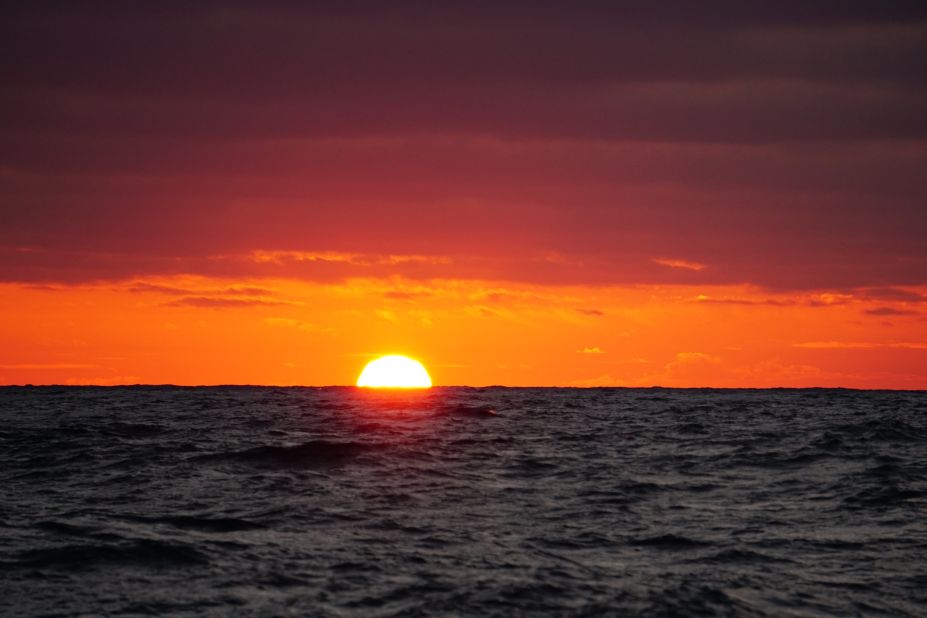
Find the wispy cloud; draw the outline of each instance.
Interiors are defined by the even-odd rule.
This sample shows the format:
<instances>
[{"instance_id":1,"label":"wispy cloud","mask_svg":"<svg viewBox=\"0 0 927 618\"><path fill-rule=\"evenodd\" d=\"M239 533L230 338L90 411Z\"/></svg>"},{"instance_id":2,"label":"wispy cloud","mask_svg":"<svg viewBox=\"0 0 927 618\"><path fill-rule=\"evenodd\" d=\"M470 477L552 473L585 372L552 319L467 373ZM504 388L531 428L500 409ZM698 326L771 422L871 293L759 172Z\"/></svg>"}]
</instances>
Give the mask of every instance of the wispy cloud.
<instances>
[{"instance_id":1,"label":"wispy cloud","mask_svg":"<svg viewBox=\"0 0 927 618\"><path fill-rule=\"evenodd\" d=\"M279 317L273 317L263 320L267 324L273 326L291 328L307 332L316 332L330 334L334 333L334 329L322 326L312 323L296 319Z\"/></svg>"},{"instance_id":2,"label":"wispy cloud","mask_svg":"<svg viewBox=\"0 0 927 618\"><path fill-rule=\"evenodd\" d=\"M183 307L222 308L239 308L261 306L274 306L292 304L286 301L266 299L231 298L219 297L191 296L186 297L167 303L168 306Z\"/></svg>"},{"instance_id":3,"label":"wispy cloud","mask_svg":"<svg viewBox=\"0 0 927 618\"><path fill-rule=\"evenodd\" d=\"M131 293L150 293L181 296L193 293L193 291L187 288L141 282L132 285L125 290Z\"/></svg>"},{"instance_id":4,"label":"wispy cloud","mask_svg":"<svg viewBox=\"0 0 927 618\"><path fill-rule=\"evenodd\" d=\"M423 291L395 290L389 290L383 294L384 298L392 300L400 300L411 301L431 296L431 292Z\"/></svg>"},{"instance_id":5,"label":"wispy cloud","mask_svg":"<svg viewBox=\"0 0 927 618\"><path fill-rule=\"evenodd\" d=\"M253 286L232 286L221 291L222 294L248 296L270 296L274 294L274 291L266 288Z\"/></svg>"},{"instance_id":6,"label":"wispy cloud","mask_svg":"<svg viewBox=\"0 0 927 618\"><path fill-rule=\"evenodd\" d=\"M179 296L208 296L217 295L246 296L272 296L275 291L264 287L233 285L222 288L206 286L201 287L193 286L182 286L166 285L142 281L133 283L125 290L131 293L149 293Z\"/></svg>"},{"instance_id":7,"label":"wispy cloud","mask_svg":"<svg viewBox=\"0 0 927 618\"><path fill-rule=\"evenodd\" d=\"M672 268L689 270L694 271L701 271L707 268L706 264L690 261L678 259L662 258L653 258L652 261L660 265Z\"/></svg>"},{"instance_id":8,"label":"wispy cloud","mask_svg":"<svg viewBox=\"0 0 927 618\"><path fill-rule=\"evenodd\" d=\"M289 262L343 263L358 266L373 266L411 264L450 264L453 260L449 257L444 256L409 254L372 254L345 252L323 252L272 250L257 250L250 253L251 260L258 263L268 263L283 264Z\"/></svg>"},{"instance_id":9,"label":"wispy cloud","mask_svg":"<svg viewBox=\"0 0 927 618\"><path fill-rule=\"evenodd\" d=\"M861 350L876 349L913 349L918 350L923 349L927 350L927 342L916 341L898 342L859 342L837 341L811 341L792 344L794 347L812 349L857 349Z\"/></svg>"},{"instance_id":10,"label":"wispy cloud","mask_svg":"<svg viewBox=\"0 0 927 618\"><path fill-rule=\"evenodd\" d=\"M0 369L33 370L77 369L88 369L99 368L100 365L80 363L21 363L17 364L6 364L0 365Z\"/></svg>"},{"instance_id":11,"label":"wispy cloud","mask_svg":"<svg viewBox=\"0 0 927 618\"><path fill-rule=\"evenodd\" d=\"M876 316L903 316L918 315L919 312L911 310L888 307L879 307L865 310L865 314Z\"/></svg>"},{"instance_id":12,"label":"wispy cloud","mask_svg":"<svg viewBox=\"0 0 927 618\"><path fill-rule=\"evenodd\" d=\"M711 304L732 305L755 306L785 306L795 304L794 301L788 300L766 299L751 299L732 297L724 297L716 298L705 295L699 295L696 299L697 303Z\"/></svg>"},{"instance_id":13,"label":"wispy cloud","mask_svg":"<svg viewBox=\"0 0 927 618\"><path fill-rule=\"evenodd\" d=\"M868 299L917 303L927 302L927 295L917 292L901 288L885 287L879 288L869 288L859 291L859 296Z\"/></svg>"}]
</instances>

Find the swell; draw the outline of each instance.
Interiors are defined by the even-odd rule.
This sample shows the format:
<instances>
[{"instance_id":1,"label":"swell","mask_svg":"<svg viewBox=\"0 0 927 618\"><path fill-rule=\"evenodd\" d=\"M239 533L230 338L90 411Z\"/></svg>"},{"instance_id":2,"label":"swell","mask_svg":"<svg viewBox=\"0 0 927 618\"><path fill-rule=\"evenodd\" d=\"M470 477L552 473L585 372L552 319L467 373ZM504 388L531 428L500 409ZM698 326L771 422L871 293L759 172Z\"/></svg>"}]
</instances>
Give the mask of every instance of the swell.
<instances>
[{"instance_id":1,"label":"swell","mask_svg":"<svg viewBox=\"0 0 927 618\"><path fill-rule=\"evenodd\" d=\"M899 442L922 442L927 441L927 428L917 426L896 418L882 418L838 426L833 428L833 432L839 435L870 441Z\"/></svg>"},{"instance_id":2,"label":"swell","mask_svg":"<svg viewBox=\"0 0 927 618\"><path fill-rule=\"evenodd\" d=\"M72 544L54 547L21 551L15 556L14 560L0 563L6 569L21 568L79 570L90 567L112 565L139 567L158 567L185 566L205 564L209 561L205 555L190 545L149 539L143 539L127 543L113 544Z\"/></svg>"},{"instance_id":3,"label":"swell","mask_svg":"<svg viewBox=\"0 0 927 618\"><path fill-rule=\"evenodd\" d=\"M206 462L235 463L276 468L304 468L323 467L344 464L354 461L365 455L383 449L383 445L353 441L338 441L314 440L304 443L291 446L276 446L270 445L260 446L240 451L210 454L194 457L193 461Z\"/></svg>"},{"instance_id":4,"label":"swell","mask_svg":"<svg viewBox=\"0 0 927 618\"><path fill-rule=\"evenodd\" d=\"M684 536L673 534L664 534L656 536L631 539L628 544L633 546L646 547L657 549L675 551L696 549L706 547L710 547L712 543Z\"/></svg>"},{"instance_id":5,"label":"swell","mask_svg":"<svg viewBox=\"0 0 927 618\"><path fill-rule=\"evenodd\" d=\"M265 529L266 525L240 518L228 517L166 515L157 517L139 516L123 516L124 519L141 523L160 524L184 530L191 530L203 532L214 532L219 533L258 530Z\"/></svg>"}]
</instances>

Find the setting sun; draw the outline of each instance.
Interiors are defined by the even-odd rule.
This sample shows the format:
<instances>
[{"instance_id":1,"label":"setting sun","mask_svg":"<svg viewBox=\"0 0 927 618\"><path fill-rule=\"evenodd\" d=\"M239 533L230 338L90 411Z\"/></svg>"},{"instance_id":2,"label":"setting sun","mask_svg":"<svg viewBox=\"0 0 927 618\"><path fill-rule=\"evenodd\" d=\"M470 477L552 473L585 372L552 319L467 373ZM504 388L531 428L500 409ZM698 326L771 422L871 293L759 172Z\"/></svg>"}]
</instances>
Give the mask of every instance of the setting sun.
<instances>
[{"instance_id":1,"label":"setting sun","mask_svg":"<svg viewBox=\"0 0 927 618\"><path fill-rule=\"evenodd\" d=\"M372 361L366 365L357 380L357 387L386 388L428 388L432 386L431 378L425 368L420 362L401 355L387 355Z\"/></svg>"}]
</instances>

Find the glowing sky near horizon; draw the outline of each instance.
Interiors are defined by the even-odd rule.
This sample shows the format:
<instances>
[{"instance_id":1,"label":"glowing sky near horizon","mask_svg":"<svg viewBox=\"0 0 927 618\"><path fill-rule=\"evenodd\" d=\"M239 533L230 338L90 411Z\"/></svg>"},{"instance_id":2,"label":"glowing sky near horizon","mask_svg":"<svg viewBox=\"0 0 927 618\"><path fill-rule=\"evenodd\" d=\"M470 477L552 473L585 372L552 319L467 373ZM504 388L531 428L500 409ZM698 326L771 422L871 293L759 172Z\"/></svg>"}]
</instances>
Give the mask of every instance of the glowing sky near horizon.
<instances>
[{"instance_id":1,"label":"glowing sky near horizon","mask_svg":"<svg viewBox=\"0 0 927 618\"><path fill-rule=\"evenodd\" d=\"M350 384L369 359L394 350L424 361L437 384L927 387L927 77L927 6L920 2L718 3L710 12L691 2L619 3L429 3L313 4L208 2L201 3L30 5L2 9L0 77L0 383L180 383Z\"/></svg>"}]
</instances>

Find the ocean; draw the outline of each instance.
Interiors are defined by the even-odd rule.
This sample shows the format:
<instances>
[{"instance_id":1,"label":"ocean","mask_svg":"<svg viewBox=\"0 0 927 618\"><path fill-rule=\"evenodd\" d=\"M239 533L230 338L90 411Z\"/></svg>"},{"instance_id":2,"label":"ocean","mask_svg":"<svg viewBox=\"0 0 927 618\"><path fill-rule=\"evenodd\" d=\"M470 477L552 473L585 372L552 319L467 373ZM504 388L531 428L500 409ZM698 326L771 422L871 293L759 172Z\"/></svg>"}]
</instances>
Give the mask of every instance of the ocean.
<instances>
[{"instance_id":1,"label":"ocean","mask_svg":"<svg viewBox=\"0 0 927 618\"><path fill-rule=\"evenodd\" d=\"M927 392L800 390L440 388L417 392L366 391L352 388L7 387L0 390L0 616L927 616Z\"/></svg>"}]
</instances>

